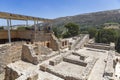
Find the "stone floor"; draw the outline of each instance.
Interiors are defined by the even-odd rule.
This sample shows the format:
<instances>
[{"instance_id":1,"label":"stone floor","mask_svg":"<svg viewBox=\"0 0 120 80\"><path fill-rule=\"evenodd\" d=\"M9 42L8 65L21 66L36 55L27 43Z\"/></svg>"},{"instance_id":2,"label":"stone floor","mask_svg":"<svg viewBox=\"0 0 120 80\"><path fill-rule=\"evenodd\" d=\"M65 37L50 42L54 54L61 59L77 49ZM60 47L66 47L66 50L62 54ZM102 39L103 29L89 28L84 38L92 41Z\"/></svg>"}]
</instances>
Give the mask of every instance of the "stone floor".
<instances>
[{"instance_id":1,"label":"stone floor","mask_svg":"<svg viewBox=\"0 0 120 80\"><path fill-rule=\"evenodd\" d=\"M81 49L77 51L78 53L83 54L89 56L98 58L98 59L92 70L88 80L102 80L105 66L105 62L103 61L107 58L108 54L108 51L104 50L95 49L89 48L85 48ZM98 52L97 53L97 51L98 51Z\"/></svg>"},{"instance_id":2,"label":"stone floor","mask_svg":"<svg viewBox=\"0 0 120 80\"><path fill-rule=\"evenodd\" d=\"M32 72L37 72L38 74L38 80L63 80L65 79L61 78L60 77L55 75L48 72L44 72L39 69L39 66L42 64L49 64L49 61L54 59L61 55L62 55L62 56L67 54L71 52L66 50L65 49L65 53L64 50L61 54L51 58L37 65L34 65L30 63L22 61L21 60L14 63L9 64L8 66L15 70L20 74L26 75ZM89 75L88 80L103 80L103 75L105 67L105 60L106 60L108 55L108 51L104 50L95 49L91 48L87 48L85 47L82 49L80 49L76 51L75 52L81 55L83 55L96 58L98 59L95 64ZM70 75L72 74L80 76L83 71L85 68L85 67L78 65L67 62L62 61L62 62L54 66L48 65L53 68L56 72L57 71L61 73ZM78 60L81 58L78 56L72 55L68 55L68 57L72 59ZM88 58L84 61L89 62L91 58Z\"/></svg>"},{"instance_id":3,"label":"stone floor","mask_svg":"<svg viewBox=\"0 0 120 80\"><path fill-rule=\"evenodd\" d=\"M4 72L0 74L0 80L4 80L5 74Z\"/></svg>"}]
</instances>

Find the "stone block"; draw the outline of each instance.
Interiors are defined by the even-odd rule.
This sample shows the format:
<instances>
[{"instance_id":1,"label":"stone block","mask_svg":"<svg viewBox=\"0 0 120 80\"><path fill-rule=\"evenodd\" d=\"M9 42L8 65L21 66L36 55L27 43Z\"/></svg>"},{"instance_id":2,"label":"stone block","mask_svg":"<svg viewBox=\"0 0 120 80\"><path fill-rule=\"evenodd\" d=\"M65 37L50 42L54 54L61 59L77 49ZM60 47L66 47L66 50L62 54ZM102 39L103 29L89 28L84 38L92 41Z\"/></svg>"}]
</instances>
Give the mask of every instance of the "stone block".
<instances>
[{"instance_id":1,"label":"stone block","mask_svg":"<svg viewBox=\"0 0 120 80\"><path fill-rule=\"evenodd\" d=\"M40 64L40 70L44 71L45 73L47 69L47 65L46 64L42 64L41 66Z\"/></svg>"},{"instance_id":2,"label":"stone block","mask_svg":"<svg viewBox=\"0 0 120 80\"><path fill-rule=\"evenodd\" d=\"M83 61L85 60L85 56L80 56L80 60L84 60Z\"/></svg>"},{"instance_id":3,"label":"stone block","mask_svg":"<svg viewBox=\"0 0 120 80\"><path fill-rule=\"evenodd\" d=\"M49 62L50 65L54 66L58 64L63 61L63 58L62 57L58 57L50 61Z\"/></svg>"},{"instance_id":4,"label":"stone block","mask_svg":"<svg viewBox=\"0 0 120 80\"><path fill-rule=\"evenodd\" d=\"M56 65L54 61L49 61L49 65L55 66Z\"/></svg>"},{"instance_id":5,"label":"stone block","mask_svg":"<svg viewBox=\"0 0 120 80\"><path fill-rule=\"evenodd\" d=\"M38 80L38 74L35 74L27 78L27 80Z\"/></svg>"}]
</instances>

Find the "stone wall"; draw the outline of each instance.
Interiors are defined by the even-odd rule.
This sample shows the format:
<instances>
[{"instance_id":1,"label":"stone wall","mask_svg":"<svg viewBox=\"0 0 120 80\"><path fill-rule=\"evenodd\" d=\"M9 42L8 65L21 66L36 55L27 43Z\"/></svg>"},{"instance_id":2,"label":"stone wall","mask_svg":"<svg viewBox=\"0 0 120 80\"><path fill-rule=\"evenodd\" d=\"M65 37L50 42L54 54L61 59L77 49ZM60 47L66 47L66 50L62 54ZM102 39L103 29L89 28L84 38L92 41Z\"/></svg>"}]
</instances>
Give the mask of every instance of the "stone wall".
<instances>
[{"instance_id":1,"label":"stone wall","mask_svg":"<svg viewBox=\"0 0 120 80\"><path fill-rule=\"evenodd\" d=\"M89 43L84 46L86 47L98 49L107 50L115 50L115 45L112 45L115 43L106 44L94 43Z\"/></svg>"},{"instance_id":2,"label":"stone wall","mask_svg":"<svg viewBox=\"0 0 120 80\"><path fill-rule=\"evenodd\" d=\"M34 64L38 64L39 62L36 54L33 49L32 45L26 45L28 44L24 45L23 45L22 49L22 53L21 58L22 60L27 61Z\"/></svg>"},{"instance_id":3,"label":"stone wall","mask_svg":"<svg viewBox=\"0 0 120 80\"><path fill-rule=\"evenodd\" d=\"M20 76L17 72L12 69L8 67L6 67L5 72L5 79L3 80L14 80Z\"/></svg>"},{"instance_id":4,"label":"stone wall","mask_svg":"<svg viewBox=\"0 0 120 80\"><path fill-rule=\"evenodd\" d=\"M90 73L92 70L97 60L96 58L93 58L91 61L90 60L82 73L82 78L83 80L87 80L90 74Z\"/></svg>"},{"instance_id":5,"label":"stone wall","mask_svg":"<svg viewBox=\"0 0 120 80\"><path fill-rule=\"evenodd\" d=\"M105 69L104 73L104 77L108 76L109 77L113 77L114 71L113 61L115 56L115 52L110 50L108 53L108 57L107 57Z\"/></svg>"},{"instance_id":6,"label":"stone wall","mask_svg":"<svg viewBox=\"0 0 120 80\"><path fill-rule=\"evenodd\" d=\"M43 64L47 66L44 66L44 70L45 68L47 73L48 72L52 74L57 76L66 80L82 80L82 79L79 75L79 77L73 74L69 75L66 75L69 73L62 73L59 71L54 70L51 66L50 68L47 64Z\"/></svg>"},{"instance_id":7,"label":"stone wall","mask_svg":"<svg viewBox=\"0 0 120 80\"><path fill-rule=\"evenodd\" d=\"M19 30L12 30L11 33L11 39L14 40L14 39L19 40L26 40L38 42L43 42L41 43L45 44L43 45L48 47L51 48L56 51L60 49L58 48L60 48L58 39L55 37L54 33L50 32L52 33L46 33L43 31L36 31L36 32L28 30L21 30L23 31ZM8 42L8 31L7 30L3 30L1 31L0 32L0 40L3 40L3 43L5 39L5 42Z\"/></svg>"},{"instance_id":8,"label":"stone wall","mask_svg":"<svg viewBox=\"0 0 120 80\"><path fill-rule=\"evenodd\" d=\"M80 60L85 61L85 59L89 56L85 56L85 55L74 52L72 52L73 55L80 56Z\"/></svg>"},{"instance_id":9,"label":"stone wall","mask_svg":"<svg viewBox=\"0 0 120 80\"><path fill-rule=\"evenodd\" d=\"M85 67L87 66L87 63L81 60L76 60L69 58L65 57L64 59L63 57L63 61L71 63Z\"/></svg>"},{"instance_id":10,"label":"stone wall","mask_svg":"<svg viewBox=\"0 0 120 80\"><path fill-rule=\"evenodd\" d=\"M14 69L11 67L7 66L5 69L5 79L3 80L38 80L38 73L34 72L33 72L26 74L22 74L18 71Z\"/></svg>"},{"instance_id":11,"label":"stone wall","mask_svg":"<svg viewBox=\"0 0 120 80\"><path fill-rule=\"evenodd\" d=\"M60 40L60 48L62 49L70 47L69 46L69 41L65 39L61 39L63 40Z\"/></svg>"},{"instance_id":12,"label":"stone wall","mask_svg":"<svg viewBox=\"0 0 120 80\"><path fill-rule=\"evenodd\" d=\"M54 66L58 64L63 61L63 59L60 55L60 57L58 57L50 61L49 62L50 65Z\"/></svg>"},{"instance_id":13,"label":"stone wall","mask_svg":"<svg viewBox=\"0 0 120 80\"><path fill-rule=\"evenodd\" d=\"M21 58L24 62L25 61L35 64L41 63L41 62L50 58L59 54L58 52L53 52L51 49L41 45L42 44L38 44L37 43L33 44L24 44L22 48L22 53Z\"/></svg>"},{"instance_id":14,"label":"stone wall","mask_svg":"<svg viewBox=\"0 0 120 80\"><path fill-rule=\"evenodd\" d=\"M75 42L75 43L71 45L71 49L74 50L74 49L77 50L84 47L84 46L89 40L89 35L87 34L81 34Z\"/></svg>"},{"instance_id":15,"label":"stone wall","mask_svg":"<svg viewBox=\"0 0 120 80\"><path fill-rule=\"evenodd\" d=\"M34 73L28 77L27 80L38 80L38 74L36 73Z\"/></svg>"},{"instance_id":16,"label":"stone wall","mask_svg":"<svg viewBox=\"0 0 120 80\"><path fill-rule=\"evenodd\" d=\"M3 73L0 73L0 80L4 80L5 74L5 72L1 72Z\"/></svg>"},{"instance_id":17,"label":"stone wall","mask_svg":"<svg viewBox=\"0 0 120 80\"><path fill-rule=\"evenodd\" d=\"M26 39L31 39L31 37L32 31L27 30L23 31L25 30L22 31L18 30L11 30L11 38L15 38ZM0 39L8 39L8 31L6 30L1 30L0 33Z\"/></svg>"},{"instance_id":18,"label":"stone wall","mask_svg":"<svg viewBox=\"0 0 120 80\"><path fill-rule=\"evenodd\" d=\"M0 52L1 50L0 55L0 73L4 71L4 67L5 68L7 64L20 60L21 60L21 52L22 48L19 44L18 46L16 45L7 45L9 46L6 45L1 47L0 48Z\"/></svg>"}]
</instances>

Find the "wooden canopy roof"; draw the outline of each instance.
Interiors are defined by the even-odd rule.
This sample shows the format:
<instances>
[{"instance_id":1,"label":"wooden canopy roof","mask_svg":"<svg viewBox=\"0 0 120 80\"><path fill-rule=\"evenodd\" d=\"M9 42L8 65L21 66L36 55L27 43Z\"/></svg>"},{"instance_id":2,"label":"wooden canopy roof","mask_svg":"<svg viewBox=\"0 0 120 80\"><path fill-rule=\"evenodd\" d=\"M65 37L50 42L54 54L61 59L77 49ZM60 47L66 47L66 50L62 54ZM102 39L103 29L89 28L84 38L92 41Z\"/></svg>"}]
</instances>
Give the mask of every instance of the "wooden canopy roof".
<instances>
[{"instance_id":1,"label":"wooden canopy roof","mask_svg":"<svg viewBox=\"0 0 120 80\"><path fill-rule=\"evenodd\" d=\"M18 20L31 20L38 21L49 22L53 20L43 18L35 17L22 15L9 13L4 12L0 12L0 18L5 19Z\"/></svg>"}]
</instances>

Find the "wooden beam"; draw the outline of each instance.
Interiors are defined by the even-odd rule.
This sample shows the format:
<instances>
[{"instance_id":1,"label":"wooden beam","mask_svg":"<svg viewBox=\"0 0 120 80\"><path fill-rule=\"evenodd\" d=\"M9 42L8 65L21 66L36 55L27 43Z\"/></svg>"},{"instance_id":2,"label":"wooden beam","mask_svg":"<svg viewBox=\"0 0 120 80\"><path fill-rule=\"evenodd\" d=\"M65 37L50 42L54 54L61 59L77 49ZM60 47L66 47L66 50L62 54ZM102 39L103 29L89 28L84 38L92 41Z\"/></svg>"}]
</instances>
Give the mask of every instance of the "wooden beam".
<instances>
[{"instance_id":1,"label":"wooden beam","mask_svg":"<svg viewBox=\"0 0 120 80\"><path fill-rule=\"evenodd\" d=\"M0 18L5 19L19 20L34 20L32 21L36 20L37 21L49 22L53 21L51 19L47 19L43 18L35 17L22 15L9 13L4 12L0 12Z\"/></svg>"}]
</instances>

